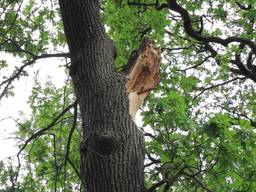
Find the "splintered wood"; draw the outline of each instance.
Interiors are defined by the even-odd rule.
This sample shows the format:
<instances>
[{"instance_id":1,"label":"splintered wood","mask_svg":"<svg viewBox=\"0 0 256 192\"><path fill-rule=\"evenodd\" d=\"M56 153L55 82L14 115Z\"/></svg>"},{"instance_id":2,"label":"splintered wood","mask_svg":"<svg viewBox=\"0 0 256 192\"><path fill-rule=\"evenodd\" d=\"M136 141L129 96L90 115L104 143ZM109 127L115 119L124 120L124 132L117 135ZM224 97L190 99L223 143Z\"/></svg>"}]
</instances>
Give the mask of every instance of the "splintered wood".
<instances>
[{"instance_id":1,"label":"splintered wood","mask_svg":"<svg viewBox=\"0 0 256 192\"><path fill-rule=\"evenodd\" d=\"M143 103L144 99L149 95L150 91L156 87L160 80L160 72L161 54L161 50L153 47L153 44L148 39L144 39L142 42L140 47L130 59L128 63L128 69L123 69L128 72L127 75L127 90L129 94L128 96L129 100L129 112L133 120L135 121L135 116L138 110Z\"/></svg>"},{"instance_id":2,"label":"splintered wood","mask_svg":"<svg viewBox=\"0 0 256 192\"><path fill-rule=\"evenodd\" d=\"M157 49L153 47L153 45L148 39L144 39L139 49L132 60L133 64L127 76L127 80L128 78L127 84L128 92L137 92L137 94L148 93L156 87L160 80L160 72L161 54L161 50L157 48Z\"/></svg>"}]
</instances>

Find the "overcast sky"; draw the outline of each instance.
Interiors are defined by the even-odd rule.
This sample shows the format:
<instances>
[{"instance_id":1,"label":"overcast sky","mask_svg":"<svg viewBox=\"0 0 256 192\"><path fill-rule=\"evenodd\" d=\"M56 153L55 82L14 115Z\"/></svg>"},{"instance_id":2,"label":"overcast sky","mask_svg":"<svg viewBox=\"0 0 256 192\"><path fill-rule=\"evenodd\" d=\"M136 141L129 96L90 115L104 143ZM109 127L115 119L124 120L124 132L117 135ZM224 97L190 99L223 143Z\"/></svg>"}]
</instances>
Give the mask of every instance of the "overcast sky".
<instances>
[{"instance_id":1,"label":"overcast sky","mask_svg":"<svg viewBox=\"0 0 256 192\"><path fill-rule=\"evenodd\" d=\"M36 71L39 70L39 80L43 85L47 80L51 79L55 86L59 87L63 85L67 77L64 72L64 67L58 67L64 62L59 59L50 58L52 59L48 59L40 60L28 69L29 77L23 77L14 83L15 89L14 88L15 96L13 97L5 98L4 97L0 103L0 160L4 160L11 156L15 156L17 152L16 141L10 138L16 136L13 134L17 129L15 119L20 119L19 111L25 112L26 116L30 116L30 109L27 104L28 96L30 96L33 83L33 78ZM12 66L16 65L18 66L22 64L20 60L10 55L0 54L0 59L6 59ZM7 75L11 73L13 69L3 73L1 70L0 77Z\"/></svg>"},{"instance_id":2,"label":"overcast sky","mask_svg":"<svg viewBox=\"0 0 256 192\"><path fill-rule=\"evenodd\" d=\"M64 62L57 58L57 59L52 58L48 59L40 60L28 69L29 77L23 77L14 83L15 89L14 88L15 96L13 97L5 98L4 97L0 103L0 160L7 160L8 157L16 156L18 150L16 146L18 142L12 138L16 136L13 134L17 129L15 119L17 120L20 118L19 111L25 112L26 116L30 116L30 109L27 104L28 96L30 96L33 83L33 78L36 71L39 70L39 79L42 85L48 80L52 80L53 84L58 87L64 86L64 82L67 78L64 72L64 67L58 67L64 63ZM14 66L14 64L18 66L22 64L20 60L9 55L4 54L0 54L0 58L5 59ZM142 122L139 113L136 116L136 122L138 126L142 126ZM10 74L12 71L11 69L4 74L0 70L0 77L4 75Z\"/></svg>"}]
</instances>

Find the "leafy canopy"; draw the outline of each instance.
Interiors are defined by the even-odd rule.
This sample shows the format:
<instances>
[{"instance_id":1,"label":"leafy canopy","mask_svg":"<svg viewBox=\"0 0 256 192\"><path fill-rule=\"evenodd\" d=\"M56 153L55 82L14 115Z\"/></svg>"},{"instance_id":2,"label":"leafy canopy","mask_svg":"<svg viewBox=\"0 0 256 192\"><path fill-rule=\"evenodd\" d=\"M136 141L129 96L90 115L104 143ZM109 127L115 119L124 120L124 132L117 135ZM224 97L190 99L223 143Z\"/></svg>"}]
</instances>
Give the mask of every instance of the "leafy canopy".
<instances>
[{"instance_id":1,"label":"leafy canopy","mask_svg":"<svg viewBox=\"0 0 256 192\"><path fill-rule=\"evenodd\" d=\"M172 1L152 1L114 1L106 0L101 2L102 20L110 37L115 41L118 55L114 65L119 69L125 65L130 55L139 45L142 38L147 36L154 40L156 46L161 47L163 51L163 62L161 66L161 83L148 98L142 110L143 125L142 129L145 135L147 152L145 164L145 180L148 191L224 191L255 191L256 187L256 101L255 84L256 70L255 31L256 9L255 0L229 1L220 0L212 1ZM33 114L29 117L20 117L16 134L21 140L17 141L19 148L23 150L19 155L23 166L17 168L14 162L0 164L0 190L37 191L57 190L78 191L81 186L79 179L79 146L81 139L81 121L75 111L68 110L58 119L58 115L74 102L73 90L69 79L63 88L57 88L50 81L43 86L35 75L31 96L27 99ZM66 45L57 1L14 0L8 1L0 0L0 51L21 58L24 62L15 67L6 60L0 60L0 71L15 69L11 76L1 77L1 97L12 95L12 82L26 75L27 67L31 66L39 59L51 57L65 57L69 55L61 53ZM24 150L24 142L42 129L46 130L28 142ZM226 42L230 36L234 41Z\"/></svg>"}]
</instances>

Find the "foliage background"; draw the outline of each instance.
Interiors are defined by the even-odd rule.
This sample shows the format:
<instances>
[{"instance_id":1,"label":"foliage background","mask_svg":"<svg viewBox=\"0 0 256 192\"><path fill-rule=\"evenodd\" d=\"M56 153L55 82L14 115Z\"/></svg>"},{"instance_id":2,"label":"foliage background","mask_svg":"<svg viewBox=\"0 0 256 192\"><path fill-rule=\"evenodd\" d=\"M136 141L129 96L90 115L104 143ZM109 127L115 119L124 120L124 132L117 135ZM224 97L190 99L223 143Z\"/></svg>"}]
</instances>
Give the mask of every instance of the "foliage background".
<instances>
[{"instance_id":1,"label":"foliage background","mask_svg":"<svg viewBox=\"0 0 256 192\"><path fill-rule=\"evenodd\" d=\"M154 40L156 46L161 47L163 51L163 62L161 66L161 82L157 88L147 99L142 109L143 127L140 128L145 134L147 145L145 176L146 185L149 191L256 191L256 131L256 103L255 82L256 72L255 53L247 46L236 42L225 46L212 42L199 41L184 31L183 21L179 14L169 9L157 9L166 1L136 1L128 3L126 1L116 2L106 0L101 2L102 20L107 29L109 36L115 41L118 53L115 65L118 71L126 64L130 55L139 45L143 37L147 36ZM79 191L82 187L79 180L79 148L81 137L81 123L75 110L69 110L61 117L57 118L66 108L73 104L75 100L67 71L66 85L62 88L57 88L50 80L42 86L35 73L32 92L28 100L32 113L31 117L21 116L18 122L17 141L20 150L21 168L14 161L8 164L1 162L0 167L0 184L2 191ZM68 69L69 63L68 54L65 54L66 44L57 1L14 0L6 1L1 0L0 5L0 51L22 59L20 65L14 66L4 60L0 60L0 70L4 72L13 69L13 73L7 76L1 76L1 94L0 98L13 96L13 82L30 74L26 72L28 68L36 64L38 60L51 57L64 57L62 65ZM232 36L248 39L255 43L256 17L255 2L251 0L237 1L233 0L203 1L199 0L185 1L181 0L177 2L189 12L193 29L205 36L216 36L224 38ZM24 143L40 130L46 130L29 142L23 150ZM244 74L243 67L250 72ZM241 63L237 62L239 58Z\"/></svg>"}]
</instances>

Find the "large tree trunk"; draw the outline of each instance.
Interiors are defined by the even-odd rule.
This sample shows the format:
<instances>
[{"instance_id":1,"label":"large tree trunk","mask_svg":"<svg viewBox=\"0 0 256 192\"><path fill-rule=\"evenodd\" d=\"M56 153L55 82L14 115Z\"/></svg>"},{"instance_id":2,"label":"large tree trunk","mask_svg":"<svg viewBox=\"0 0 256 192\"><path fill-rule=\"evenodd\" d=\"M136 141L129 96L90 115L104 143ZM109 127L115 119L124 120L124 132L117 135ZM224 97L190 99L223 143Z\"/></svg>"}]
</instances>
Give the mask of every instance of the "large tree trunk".
<instances>
[{"instance_id":1,"label":"large tree trunk","mask_svg":"<svg viewBox=\"0 0 256 192\"><path fill-rule=\"evenodd\" d=\"M83 142L81 146L81 169L80 167L82 181L88 192L140 192L144 190L143 166L144 160L144 138L129 115L128 100L125 77L115 71L113 66L115 51L114 44L107 36L100 20L99 2L96 0L59 0L64 26L65 32L71 55L71 60L72 64L70 72L73 80L75 91L80 107L83 125Z\"/></svg>"}]
</instances>

